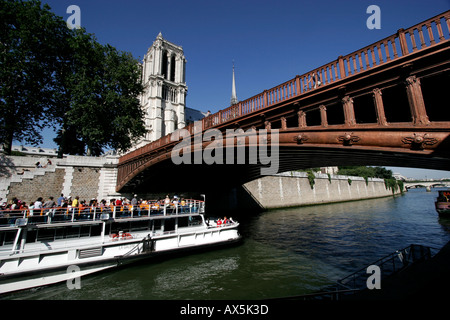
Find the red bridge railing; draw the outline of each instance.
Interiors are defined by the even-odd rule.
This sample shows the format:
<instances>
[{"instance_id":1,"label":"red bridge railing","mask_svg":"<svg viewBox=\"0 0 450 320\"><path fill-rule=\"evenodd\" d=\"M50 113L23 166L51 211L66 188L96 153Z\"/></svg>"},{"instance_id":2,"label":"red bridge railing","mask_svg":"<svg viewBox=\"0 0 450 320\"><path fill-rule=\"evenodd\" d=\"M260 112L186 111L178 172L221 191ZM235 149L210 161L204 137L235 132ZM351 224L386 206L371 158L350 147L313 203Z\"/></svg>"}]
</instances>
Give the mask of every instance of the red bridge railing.
<instances>
[{"instance_id":1,"label":"red bridge railing","mask_svg":"<svg viewBox=\"0 0 450 320\"><path fill-rule=\"evenodd\" d=\"M238 118L302 95L307 93L317 88L332 84L393 61L449 40L450 36L450 10L449 10L434 17L406 29L400 29L394 34L361 49L347 55L338 57L338 59L265 91L202 119L202 131L212 128ZM163 137L121 157L119 163L125 162L135 157L171 143L171 134ZM194 134L193 123L183 128Z\"/></svg>"}]
</instances>

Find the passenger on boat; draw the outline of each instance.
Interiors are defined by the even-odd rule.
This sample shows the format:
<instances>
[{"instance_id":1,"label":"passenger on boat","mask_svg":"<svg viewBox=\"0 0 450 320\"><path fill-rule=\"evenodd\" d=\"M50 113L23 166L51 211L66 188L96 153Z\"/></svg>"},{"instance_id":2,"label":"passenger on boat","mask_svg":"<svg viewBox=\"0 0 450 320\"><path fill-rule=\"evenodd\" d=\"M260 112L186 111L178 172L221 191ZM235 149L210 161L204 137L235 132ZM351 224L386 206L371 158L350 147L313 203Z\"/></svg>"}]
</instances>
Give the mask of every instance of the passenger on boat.
<instances>
[{"instance_id":1,"label":"passenger on boat","mask_svg":"<svg viewBox=\"0 0 450 320\"><path fill-rule=\"evenodd\" d=\"M52 199L55 199L51 196L50 196L47 201L43 204L43 208L52 208L56 206L56 204L54 200Z\"/></svg>"},{"instance_id":2,"label":"passenger on boat","mask_svg":"<svg viewBox=\"0 0 450 320\"><path fill-rule=\"evenodd\" d=\"M166 197L164 201L165 206L168 206L170 203L170 199L169 195L166 195Z\"/></svg>"},{"instance_id":3,"label":"passenger on boat","mask_svg":"<svg viewBox=\"0 0 450 320\"><path fill-rule=\"evenodd\" d=\"M74 200L72 202L71 206L75 208L79 206L80 202L79 204L79 196L76 196Z\"/></svg>"},{"instance_id":4,"label":"passenger on boat","mask_svg":"<svg viewBox=\"0 0 450 320\"><path fill-rule=\"evenodd\" d=\"M34 203L34 209L41 209L43 204L42 203L43 198L41 197L39 197Z\"/></svg>"}]
</instances>

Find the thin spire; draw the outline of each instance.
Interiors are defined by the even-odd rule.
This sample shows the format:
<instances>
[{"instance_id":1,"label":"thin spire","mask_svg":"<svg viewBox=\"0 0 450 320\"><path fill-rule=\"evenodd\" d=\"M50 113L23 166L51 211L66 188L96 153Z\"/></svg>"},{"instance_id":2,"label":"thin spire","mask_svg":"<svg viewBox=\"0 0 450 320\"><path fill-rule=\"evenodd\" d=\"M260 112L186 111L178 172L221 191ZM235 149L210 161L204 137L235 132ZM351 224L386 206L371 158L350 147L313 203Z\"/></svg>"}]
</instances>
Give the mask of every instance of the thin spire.
<instances>
[{"instance_id":1,"label":"thin spire","mask_svg":"<svg viewBox=\"0 0 450 320\"><path fill-rule=\"evenodd\" d=\"M238 103L237 95L236 94L235 80L234 63L234 59L233 61L233 65L232 82L232 93L231 98L230 105L233 105Z\"/></svg>"}]
</instances>

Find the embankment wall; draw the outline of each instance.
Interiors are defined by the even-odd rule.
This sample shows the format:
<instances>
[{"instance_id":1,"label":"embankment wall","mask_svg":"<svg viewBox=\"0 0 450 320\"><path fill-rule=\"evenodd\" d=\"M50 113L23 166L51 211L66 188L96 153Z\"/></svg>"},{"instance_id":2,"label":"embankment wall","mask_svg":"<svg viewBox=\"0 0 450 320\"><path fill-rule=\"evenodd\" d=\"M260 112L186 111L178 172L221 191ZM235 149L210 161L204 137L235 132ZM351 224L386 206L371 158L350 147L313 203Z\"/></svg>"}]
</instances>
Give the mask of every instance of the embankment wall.
<instances>
[{"instance_id":1,"label":"embankment wall","mask_svg":"<svg viewBox=\"0 0 450 320\"><path fill-rule=\"evenodd\" d=\"M107 199L130 195L122 195L115 192L115 187L117 175L117 157L92 157L68 156L62 159L51 158L52 163L47 165L47 158L5 156L0 154L0 198L4 201L11 201L14 197L31 204L39 197L46 199L52 195L55 199L62 193L66 196L79 196L81 200L88 201L92 198ZM207 204L214 211L224 211L244 209L267 209L357 200L389 196L393 194L392 190L386 187L383 179L366 179L359 177L353 177L334 175L316 174L312 189L306 172L289 172L268 176L247 183L231 190L200 191L207 194ZM41 168L34 167L38 160L45 166ZM140 197L146 197L140 193Z\"/></svg>"},{"instance_id":2,"label":"embankment wall","mask_svg":"<svg viewBox=\"0 0 450 320\"><path fill-rule=\"evenodd\" d=\"M400 189L393 191L385 185L384 179L370 178L367 181L361 177L319 174L315 175L313 187L312 188L306 172L288 172L266 177L246 183L243 187L263 209L267 209L307 205L349 201L391 196L400 193Z\"/></svg>"},{"instance_id":3,"label":"embankment wall","mask_svg":"<svg viewBox=\"0 0 450 320\"><path fill-rule=\"evenodd\" d=\"M104 199L119 196L115 192L115 188L117 176L117 166L118 158L113 156L99 157L67 156L61 159L56 158L38 157L8 156L0 155L0 198L2 201L11 201L14 197L23 201L29 204L34 202L39 197L46 199L52 195L56 200L62 192L66 197L70 196L74 197L79 196L81 200L89 201L91 198ZM42 167L36 168L37 161L41 163ZM49 158L52 163L47 163Z\"/></svg>"}]
</instances>

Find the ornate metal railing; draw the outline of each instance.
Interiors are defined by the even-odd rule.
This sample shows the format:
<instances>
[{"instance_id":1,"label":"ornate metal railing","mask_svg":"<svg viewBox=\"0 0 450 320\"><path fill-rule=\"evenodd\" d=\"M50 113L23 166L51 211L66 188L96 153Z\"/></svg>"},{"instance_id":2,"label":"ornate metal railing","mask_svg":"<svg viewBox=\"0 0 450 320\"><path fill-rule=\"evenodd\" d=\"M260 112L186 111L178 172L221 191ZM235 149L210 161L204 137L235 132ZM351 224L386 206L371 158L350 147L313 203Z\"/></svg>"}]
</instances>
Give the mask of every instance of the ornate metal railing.
<instances>
[{"instance_id":1,"label":"ornate metal railing","mask_svg":"<svg viewBox=\"0 0 450 320\"><path fill-rule=\"evenodd\" d=\"M356 51L340 57L333 61L304 74L300 75L277 86L222 110L203 118L198 132L215 127L235 119L306 94L321 87L335 83L378 67L450 40L450 10L438 15L406 29L400 29L394 34ZM172 142L170 134L163 137L121 157L119 163L125 162L153 150L163 147L168 147ZM184 128L192 134L194 133L194 124L192 123Z\"/></svg>"}]
</instances>

